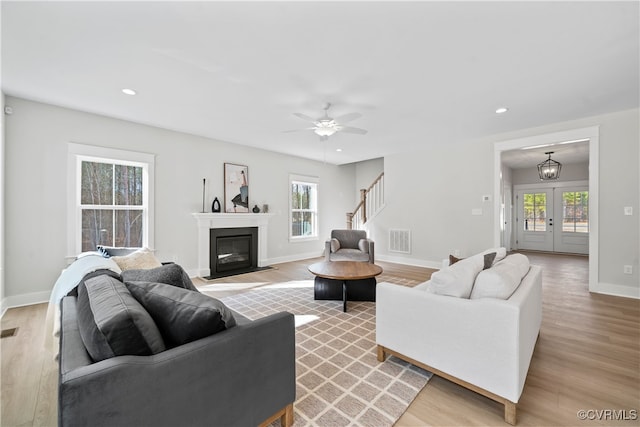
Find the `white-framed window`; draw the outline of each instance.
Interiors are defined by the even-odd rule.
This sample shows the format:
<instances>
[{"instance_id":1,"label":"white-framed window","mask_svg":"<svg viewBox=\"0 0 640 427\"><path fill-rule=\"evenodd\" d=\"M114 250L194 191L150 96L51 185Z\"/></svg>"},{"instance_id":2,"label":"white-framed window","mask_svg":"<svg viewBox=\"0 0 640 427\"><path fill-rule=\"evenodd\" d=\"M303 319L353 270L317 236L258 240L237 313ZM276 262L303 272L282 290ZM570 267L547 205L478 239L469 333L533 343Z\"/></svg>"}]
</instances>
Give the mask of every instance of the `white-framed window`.
<instances>
[{"instance_id":1,"label":"white-framed window","mask_svg":"<svg viewBox=\"0 0 640 427\"><path fill-rule=\"evenodd\" d=\"M318 185L319 181L317 177L313 177L291 174L289 177L289 205L290 209L289 220L290 240L295 241L318 240Z\"/></svg>"},{"instance_id":2,"label":"white-framed window","mask_svg":"<svg viewBox=\"0 0 640 427\"><path fill-rule=\"evenodd\" d=\"M97 245L121 247L153 247L153 184L155 156L150 154L85 145L81 144L69 143L68 154L68 203L69 207L68 224L68 250L70 255L95 250Z\"/></svg>"}]
</instances>

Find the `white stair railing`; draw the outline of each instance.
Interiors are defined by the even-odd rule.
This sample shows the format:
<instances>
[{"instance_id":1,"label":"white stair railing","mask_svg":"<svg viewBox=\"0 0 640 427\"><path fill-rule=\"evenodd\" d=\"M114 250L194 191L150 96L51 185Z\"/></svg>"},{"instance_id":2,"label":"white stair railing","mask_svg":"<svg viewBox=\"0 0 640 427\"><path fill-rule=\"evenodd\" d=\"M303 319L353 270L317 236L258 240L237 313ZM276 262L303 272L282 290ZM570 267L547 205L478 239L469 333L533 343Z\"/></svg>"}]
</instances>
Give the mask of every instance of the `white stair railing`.
<instances>
[{"instance_id":1,"label":"white stair railing","mask_svg":"<svg viewBox=\"0 0 640 427\"><path fill-rule=\"evenodd\" d=\"M361 189L361 200L353 212L347 212L347 229L361 229L368 220L372 218L381 210L384 205L384 172L381 173L367 189Z\"/></svg>"}]
</instances>

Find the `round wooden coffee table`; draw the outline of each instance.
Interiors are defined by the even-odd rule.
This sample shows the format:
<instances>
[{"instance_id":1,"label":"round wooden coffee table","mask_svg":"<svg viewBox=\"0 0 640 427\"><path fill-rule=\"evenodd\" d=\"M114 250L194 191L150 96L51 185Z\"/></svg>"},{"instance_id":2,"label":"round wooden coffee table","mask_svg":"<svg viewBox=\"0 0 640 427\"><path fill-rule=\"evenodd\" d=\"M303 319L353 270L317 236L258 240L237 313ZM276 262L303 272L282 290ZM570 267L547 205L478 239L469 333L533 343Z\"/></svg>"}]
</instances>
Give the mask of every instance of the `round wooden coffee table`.
<instances>
[{"instance_id":1,"label":"round wooden coffee table","mask_svg":"<svg viewBox=\"0 0 640 427\"><path fill-rule=\"evenodd\" d=\"M343 299L343 311L347 312L347 296L351 297L352 300L365 301L375 301L375 277L383 272L382 267L368 262L350 261L336 261L316 263L309 266L308 270L316 276L316 280L314 284L316 299ZM318 297L318 288L323 286L323 296ZM335 283L342 288L338 289L332 283ZM319 278L328 279L328 281L317 280ZM341 298L337 296L341 294Z\"/></svg>"}]
</instances>

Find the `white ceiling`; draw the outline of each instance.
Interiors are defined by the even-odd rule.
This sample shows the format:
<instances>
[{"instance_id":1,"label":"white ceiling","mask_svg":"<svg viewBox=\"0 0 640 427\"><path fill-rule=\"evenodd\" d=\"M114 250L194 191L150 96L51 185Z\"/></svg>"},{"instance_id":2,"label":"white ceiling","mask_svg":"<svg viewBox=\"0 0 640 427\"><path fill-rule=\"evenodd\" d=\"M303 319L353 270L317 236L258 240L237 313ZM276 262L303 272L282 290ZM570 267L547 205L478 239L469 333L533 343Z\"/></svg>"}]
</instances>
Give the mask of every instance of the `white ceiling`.
<instances>
[{"instance_id":1,"label":"white ceiling","mask_svg":"<svg viewBox=\"0 0 640 427\"><path fill-rule=\"evenodd\" d=\"M240 144L341 164L536 126L639 107L639 2L305 2L2 2L2 90L6 94ZM325 102L331 102L333 116L359 111L364 116L348 124L369 130L367 135L336 134L323 144L313 132L282 133L308 125L292 112L319 117ZM121 88L134 88L138 96L122 95ZM507 114L496 115L496 107L509 107Z\"/></svg>"}]
</instances>

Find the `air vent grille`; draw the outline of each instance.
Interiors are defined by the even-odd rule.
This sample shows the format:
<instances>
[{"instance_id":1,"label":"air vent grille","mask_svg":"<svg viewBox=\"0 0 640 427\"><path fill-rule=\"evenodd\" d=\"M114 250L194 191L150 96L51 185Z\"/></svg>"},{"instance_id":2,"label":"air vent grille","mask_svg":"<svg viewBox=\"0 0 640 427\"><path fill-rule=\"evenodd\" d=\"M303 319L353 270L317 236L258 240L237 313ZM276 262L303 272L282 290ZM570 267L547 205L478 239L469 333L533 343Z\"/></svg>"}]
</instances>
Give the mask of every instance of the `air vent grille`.
<instances>
[{"instance_id":1,"label":"air vent grille","mask_svg":"<svg viewBox=\"0 0 640 427\"><path fill-rule=\"evenodd\" d=\"M389 252L410 253L411 249L410 230L389 229Z\"/></svg>"}]
</instances>

